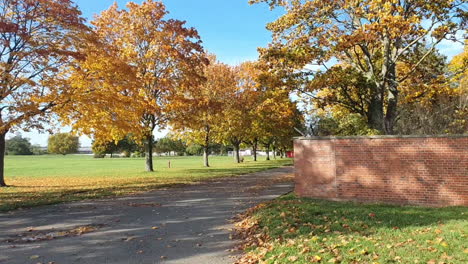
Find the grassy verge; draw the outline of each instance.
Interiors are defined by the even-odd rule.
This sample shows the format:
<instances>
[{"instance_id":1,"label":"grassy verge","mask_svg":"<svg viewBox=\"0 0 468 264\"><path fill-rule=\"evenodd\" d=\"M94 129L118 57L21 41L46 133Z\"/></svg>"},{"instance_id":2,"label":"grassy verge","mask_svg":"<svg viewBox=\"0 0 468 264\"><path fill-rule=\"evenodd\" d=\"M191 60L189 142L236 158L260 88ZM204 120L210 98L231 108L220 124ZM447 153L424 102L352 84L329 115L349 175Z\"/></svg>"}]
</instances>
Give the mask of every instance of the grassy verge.
<instances>
[{"instance_id":1,"label":"grassy verge","mask_svg":"<svg viewBox=\"0 0 468 264\"><path fill-rule=\"evenodd\" d=\"M448 263L468 263L468 246L467 242L468 222L468 207L434 208L382 205L368 205L297 198L293 195L286 195L280 199L252 208L237 225L238 232L246 241L246 254L240 263L427 263L431 264Z\"/></svg>"},{"instance_id":2,"label":"grassy verge","mask_svg":"<svg viewBox=\"0 0 468 264\"><path fill-rule=\"evenodd\" d=\"M232 176L265 170L291 164L291 159L281 159L270 161L253 162L246 158L246 162L239 164L234 163L232 157L214 157L210 158L211 168L203 168L201 157L155 157L155 173L144 172L144 159L95 159L89 156L71 155L73 156L7 156L5 161L6 165L5 177L6 181L11 187L7 188L0 188L0 212L19 208L58 203L63 202L130 194L182 184L190 184L214 178ZM170 160L172 168L167 168Z\"/></svg>"}]
</instances>

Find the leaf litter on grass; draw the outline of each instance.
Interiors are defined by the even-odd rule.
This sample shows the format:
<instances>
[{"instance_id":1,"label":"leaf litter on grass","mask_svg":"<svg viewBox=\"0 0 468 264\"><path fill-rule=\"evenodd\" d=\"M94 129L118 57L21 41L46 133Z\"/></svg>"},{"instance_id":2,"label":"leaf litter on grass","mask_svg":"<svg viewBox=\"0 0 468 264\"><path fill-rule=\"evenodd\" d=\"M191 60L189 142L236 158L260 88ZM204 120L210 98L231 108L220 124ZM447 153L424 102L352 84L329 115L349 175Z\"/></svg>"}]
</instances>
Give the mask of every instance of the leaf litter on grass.
<instances>
[{"instance_id":1,"label":"leaf litter on grass","mask_svg":"<svg viewBox=\"0 0 468 264\"><path fill-rule=\"evenodd\" d=\"M235 237L242 239L243 243L239 248L245 250L245 255L235 263L241 264L252 263L269 263L273 264L288 263L435 263L468 263L468 256L466 248L466 233L468 229L467 208L432 208L344 203L297 198L292 195L287 195L279 199L258 205L238 217Z\"/></svg>"}]
</instances>

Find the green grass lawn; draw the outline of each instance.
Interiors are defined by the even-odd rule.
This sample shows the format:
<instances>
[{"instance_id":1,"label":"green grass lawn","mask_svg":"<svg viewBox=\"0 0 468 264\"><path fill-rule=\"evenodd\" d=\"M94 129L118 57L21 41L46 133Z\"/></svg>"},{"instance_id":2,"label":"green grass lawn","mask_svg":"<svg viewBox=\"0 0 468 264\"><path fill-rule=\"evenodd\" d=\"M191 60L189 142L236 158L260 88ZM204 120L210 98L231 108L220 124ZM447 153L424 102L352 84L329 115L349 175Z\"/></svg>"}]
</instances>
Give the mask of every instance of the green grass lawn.
<instances>
[{"instance_id":1,"label":"green grass lawn","mask_svg":"<svg viewBox=\"0 0 468 264\"><path fill-rule=\"evenodd\" d=\"M428 263L432 264L447 263L468 263L468 207L434 208L384 205L367 205L344 202L334 202L319 200L297 198L293 195L287 195L279 199L259 206L249 211L237 225L240 233L246 240L247 254L241 263L301 263Z\"/></svg>"},{"instance_id":2,"label":"green grass lawn","mask_svg":"<svg viewBox=\"0 0 468 264\"><path fill-rule=\"evenodd\" d=\"M43 156L6 156L5 163L5 179L10 188L0 188L0 211L10 210L22 207L26 207L70 201L136 193L179 184L188 184L213 178L231 176L264 170L291 164L291 159L280 159L269 161L263 161L254 162L247 156L245 163L235 164L232 157L210 157L210 168L203 167L201 157L154 157L155 173L144 172L144 159L138 158L95 159L91 156L81 155L57 156L45 155ZM170 160L172 169L167 168Z\"/></svg>"}]
</instances>

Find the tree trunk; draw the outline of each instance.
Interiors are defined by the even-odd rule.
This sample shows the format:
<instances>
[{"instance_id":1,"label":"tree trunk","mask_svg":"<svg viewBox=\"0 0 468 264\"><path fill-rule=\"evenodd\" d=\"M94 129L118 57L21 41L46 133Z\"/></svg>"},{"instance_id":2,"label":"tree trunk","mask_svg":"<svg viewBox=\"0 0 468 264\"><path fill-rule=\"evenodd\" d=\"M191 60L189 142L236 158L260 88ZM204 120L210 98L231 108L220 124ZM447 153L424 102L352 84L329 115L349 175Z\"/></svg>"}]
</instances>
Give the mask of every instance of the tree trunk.
<instances>
[{"instance_id":1,"label":"tree trunk","mask_svg":"<svg viewBox=\"0 0 468 264\"><path fill-rule=\"evenodd\" d=\"M4 180L4 165L5 149L6 141L5 143L6 132L0 134L0 187L5 187L7 186Z\"/></svg>"},{"instance_id":2,"label":"tree trunk","mask_svg":"<svg viewBox=\"0 0 468 264\"><path fill-rule=\"evenodd\" d=\"M270 148L270 144L267 144L265 145L266 149L266 153L267 155L266 160L269 161L270 159L270 153L269 152Z\"/></svg>"},{"instance_id":3,"label":"tree trunk","mask_svg":"<svg viewBox=\"0 0 468 264\"><path fill-rule=\"evenodd\" d=\"M146 167L146 171L151 172L153 172L154 171L153 166L153 136L151 135L147 135L146 138L146 149L145 153Z\"/></svg>"},{"instance_id":4,"label":"tree trunk","mask_svg":"<svg viewBox=\"0 0 468 264\"><path fill-rule=\"evenodd\" d=\"M398 98L391 91L390 93L387 107L387 111L385 117L385 132L387 135L391 135L395 134L394 127L396 122L397 114L397 110Z\"/></svg>"},{"instance_id":5,"label":"tree trunk","mask_svg":"<svg viewBox=\"0 0 468 264\"><path fill-rule=\"evenodd\" d=\"M209 167L209 159L208 161L209 154L210 136L210 126L206 125L205 128L205 136L203 148L203 155L204 165L205 167Z\"/></svg>"},{"instance_id":6,"label":"tree trunk","mask_svg":"<svg viewBox=\"0 0 468 264\"><path fill-rule=\"evenodd\" d=\"M383 103L380 97L382 97L379 95L373 95L371 99L369 106L368 112L367 114L368 124L370 128L375 129L383 133L385 132L384 128L384 124L383 122L384 118L383 107Z\"/></svg>"},{"instance_id":7,"label":"tree trunk","mask_svg":"<svg viewBox=\"0 0 468 264\"><path fill-rule=\"evenodd\" d=\"M209 158L208 160L209 154L209 147L210 146L207 145L203 146L203 156L204 166L206 167L210 167L209 164Z\"/></svg>"},{"instance_id":8,"label":"tree trunk","mask_svg":"<svg viewBox=\"0 0 468 264\"><path fill-rule=\"evenodd\" d=\"M235 152L234 158L235 156L235 162L240 163L241 163L240 156L240 143L236 142L233 143L233 144Z\"/></svg>"},{"instance_id":9,"label":"tree trunk","mask_svg":"<svg viewBox=\"0 0 468 264\"><path fill-rule=\"evenodd\" d=\"M272 147L273 151L273 159L277 160L276 159L276 148L273 144L273 149Z\"/></svg>"},{"instance_id":10,"label":"tree trunk","mask_svg":"<svg viewBox=\"0 0 468 264\"><path fill-rule=\"evenodd\" d=\"M389 68L388 75L389 81L388 86L389 84L388 102L386 111L384 125L385 123L385 133L389 135L395 134L394 128L396 121L397 117L398 97L399 93L396 80L396 68L393 64L393 66Z\"/></svg>"},{"instance_id":11,"label":"tree trunk","mask_svg":"<svg viewBox=\"0 0 468 264\"><path fill-rule=\"evenodd\" d=\"M253 153L253 157L254 161L257 161L257 155L258 141L256 138L253 142L252 149Z\"/></svg>"}]
</instances>

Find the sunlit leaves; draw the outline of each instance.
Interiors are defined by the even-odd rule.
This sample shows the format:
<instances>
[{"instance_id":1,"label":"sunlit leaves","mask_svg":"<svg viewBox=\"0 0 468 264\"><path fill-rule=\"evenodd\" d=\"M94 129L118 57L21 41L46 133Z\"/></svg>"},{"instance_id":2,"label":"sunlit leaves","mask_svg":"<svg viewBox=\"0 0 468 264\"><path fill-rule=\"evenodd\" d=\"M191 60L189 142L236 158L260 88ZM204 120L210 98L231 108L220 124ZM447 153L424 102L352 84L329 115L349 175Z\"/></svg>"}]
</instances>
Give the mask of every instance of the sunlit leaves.
<instances>
[{"instance_id":1,"label":"sunlit leaves","mask_svg":"<svg viewBox=\"0 0 468 264\"><path fill-rule=\"evenodd\" d=\"M0 97L1 117L0 132L4 133L12 129L22 128L26 129L35 128L42 128L42 122L48 119L44 116L54 108L59 108L64 101L64 94L68 94L63 85L63 69L71 59L81 57L78 40L87 29L80 17L81 13L70 0L59 1L49 0L32 1L28 0L16 0L12 1L2 0L0 4L0 35L2 40L0 44Z\"/></svg>"},{"instance_id":2,"label":"sunlit leaves","mask_svg":"<svg viewBox=\"0 0 468 264\"><path fill-rule=\"evenodd\" d=\"M236 89L236 76L232 67L217 61L215 56L211 54L209 65L206 65L203 70L204 82L180 91L172 98L172 102L169 108L170 112L170 125L175 132L177 137L183 138L190 143L199 144L207 150L210 144L220 141L221 123L226 120L227 106L233 99Z\"/></svg>"},{"instance_id":3,"label":"sunlit leaves","mask_svg":"<svg viewBox=\"0 0 468 264\"><path fill-rule=\"evenodd\" d=\"M371 93L363 98L372 101L368 122L371 127L385 133L395 133L394 127L398 116L398 107L400 92L400 83L408 78L418 66L437 46L444 39L455 40L460 32L466 28L466 13L462 7L464 1L457 0L451 1L442 0L428 1L358 0L313 0L309 1L287 0L282 1L264 0L252 0L251 3L266 2L272 7L278 6L285 9L285 14L277 20L266 26L273 34L273 39L267 48L260 49L261 58L269 68L269 72L288 85L291 89L313 93L316 89L308 90L310 81L317 75L316 66L327 72L326 62L334 59L351 67L367 79ZM427 52L420 55L413 63L409 71L404 72L396 70L396 65L410 56L414 47L427 46ZM364 113L358 112L363 118L367 118Z\"/></svg>"},{"instance_id":4,"label":"sunlit leaves","mask_svg":"<svg viewBox=\"0 0 468 264\"><path fill-rule=\"evenodd\" d=\"M206 61L200 39L196 30L184 26L185 22L166 18L167 11L161 2L149 0L141 4L129 3L126 9L121 9L115 4L98 16L92 21L98 44L91 46L87 57L74 71L74 85L94 91L85 97L87 104L78 103L74 108L76 115L69 119L75 127L85 133L109 140L122 138L130 133L135 139L150 138L155 127L165 127L168 117L167 112L173 96L179 91L198 84L202 79L201 70Z\"/></svg>"}]
</instances>

